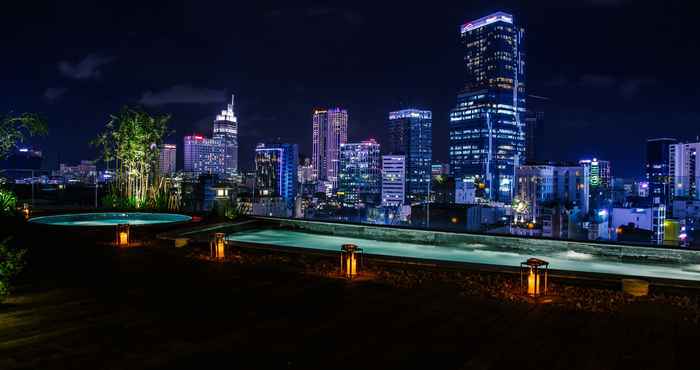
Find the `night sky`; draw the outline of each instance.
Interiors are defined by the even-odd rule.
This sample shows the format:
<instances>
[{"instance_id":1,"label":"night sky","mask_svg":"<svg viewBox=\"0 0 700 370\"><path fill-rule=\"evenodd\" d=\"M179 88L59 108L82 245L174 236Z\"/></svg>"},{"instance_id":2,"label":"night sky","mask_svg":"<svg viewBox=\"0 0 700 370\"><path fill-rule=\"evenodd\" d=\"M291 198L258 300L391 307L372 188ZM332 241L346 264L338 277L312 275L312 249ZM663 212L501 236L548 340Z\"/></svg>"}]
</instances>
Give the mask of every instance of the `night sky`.
<instances>
[{"instance_id":1,"label":"night sky","mask_svg":"<svg viewBox=\"0 0 700 370\"><path fill-rule=\"evenodd\" d=\"M87 144L122 105L144 104L153 112L171 113L175 133L167 140L182 146L182 136L194 132L210 135L212 120L234 92L238 100L241 168L251 168L253 147L261 140L277 138L300 145L301 154L311 154L311 113L314 107L341 106L349 110L349 141L357 141L373 137L383 142L387 112L411 105L433 111L433 159L447 161L448 113L462 84L462 53L459 42L459 25L497 10L511 12L526 31L527 93L546 97L546 138L540 144L542 159L571 160L594 156L613 161L613 176L640 176L643 172L644 144L647 137L666 136L693 141L700 132L700 76L697 71L699 53L696 12L689 1L561 0L517 2L495 1L427 2L335 2L323 3L248 1L244 2L168 1L59 2L55 4L24 1L4 3L0 18L1 57L0 62L0 112L40 112L49 119L50 137L35 142L45 151L45 166L94 158L97 152Z\"/></svg>"}]
</instances>

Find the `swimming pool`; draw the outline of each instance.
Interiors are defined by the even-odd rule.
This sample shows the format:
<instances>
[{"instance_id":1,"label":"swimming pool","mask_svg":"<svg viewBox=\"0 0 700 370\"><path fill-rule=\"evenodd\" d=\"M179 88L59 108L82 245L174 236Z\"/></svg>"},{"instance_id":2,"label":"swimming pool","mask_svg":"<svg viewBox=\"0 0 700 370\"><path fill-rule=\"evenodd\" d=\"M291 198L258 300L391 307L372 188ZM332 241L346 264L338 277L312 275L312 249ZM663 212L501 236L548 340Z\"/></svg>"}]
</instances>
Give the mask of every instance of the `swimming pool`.
<instances>
[{"instance_id":1,"label":"swimming pool","mask_svg":"<svg viewBox=\"0 0 700 370\"><path fill-rule=\"evenodd\" d=\"M192 217L179 214L151 213L129 212L103 212L101 213L89 213L69 214L37 217L30 219L29 222L39 224L61 226L84 226L88 227L113 226L120 224L139 225L165 224L190 221Z\"/></svg>"},{"instance_id":2,"label":"swimming pool","mask_svg":"<svg viewBox=\"0 0 700 370\"><path fill-rule=\"evenodd\" d=\"M545 240L523 240L521 248L512 246L514 238L509 238L508 244L463 242L453 241L436 245L399 241L374 240L366 238L326 235L286 229L259 229L228 234L227 239L233 241L333 251L339 251L342 244L351 243L363 248L365 253L379 255L417 258L444 261L461 262L516 267L527 258L535 257L549 261L552 269L581 272L696 281L700 281L700 251L661 250L657 248L619 247L614 250L608 250L604 247ZM491 240L498 241L498 237L489 236ZM460 234L452 234L453 238L459 238ZM539 248L533 246L539 243L544 246ZM423 231L413 231L417 233L431 233ZM653 259L648 257L653 253Z\"/></svg>"}]
</instances>

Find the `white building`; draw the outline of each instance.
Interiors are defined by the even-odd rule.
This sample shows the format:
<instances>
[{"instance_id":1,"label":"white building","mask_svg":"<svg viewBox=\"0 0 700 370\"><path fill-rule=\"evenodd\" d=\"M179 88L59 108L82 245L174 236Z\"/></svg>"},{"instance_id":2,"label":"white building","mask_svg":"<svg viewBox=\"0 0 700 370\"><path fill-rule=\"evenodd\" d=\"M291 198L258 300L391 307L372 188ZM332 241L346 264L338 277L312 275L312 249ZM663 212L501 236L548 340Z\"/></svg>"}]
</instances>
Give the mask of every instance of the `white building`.
<instances>
[{"instance_id":1,"label":"white building","mask_svg":"<svg viewBox=\"0 0 700 370\"><path fill-rule=\"evenodd\" d=\"M632 207L619 207L613 208L612 221L611 227L616 231L622 226L634 225L635 228L651 231L653 232L652 242L659 245L663 243L664 236L665 207L663 204L657 206L640 208Z\"/></svg>"},{"instance_id":2,"label":"white building","mask_svg":"<svg viewBox=\"0 0 700 370\"><path fill-rule=\"evenodd\" d=\"M381 204L384 206L400 207L404 203L405 197L405 173L406 169L405 156L401 155L384 155L382 158L382 197Z\"/></svg>"},{"instance_id":3,"label":"white building","mask_svg":"<svg viewBox=\"0 0 700 370\"><path fill-rule=\"evenodd\" d=\"M697 188L700 181L700 161L697 160L697 154L700 150L700 143L683 143L679 144L671 144L669 147L669 169L672 189L672 194L676 197L688 197L694 199L700 199L700 193Z\"/></svg>"},{"instance_id":4,"label":"white building","mask_svg":"<svg viewBox=\"0 0 700 370\"><path fill-rule=\"evenodd\" d=\"M217 115L213 125L213 138L221 141L225 148L224 161L224 172L228 177L232 177L236 175L238 171L238 121L235 112L235 96L232 96L231 104L227 104L227 109L223 110Z\"/></svg>"},{"instance_id":5,"label":"white building","mask_svg":"<svg viewBox=\"0 0 700 370\"><path fill-rule=\"evenodd\" d=\"M173 144L164 144L159 147L160 152L159 155L159 170L161 175L170 175L176 172L176 156L177 146Z\"/></svg>"},{"instance_id":6,"label":"white building","mask_svg":"<svg viewBox=\"0 0 700 370\"><path fill-rule=\"evenodd\" d=\"M64 178L66 182L71 182L94 183L97 172L96 166L93 161L85 160L81 160L79 165L71 166L61 163L59 166L59 175Z\"/></svg>"}]
</instances>

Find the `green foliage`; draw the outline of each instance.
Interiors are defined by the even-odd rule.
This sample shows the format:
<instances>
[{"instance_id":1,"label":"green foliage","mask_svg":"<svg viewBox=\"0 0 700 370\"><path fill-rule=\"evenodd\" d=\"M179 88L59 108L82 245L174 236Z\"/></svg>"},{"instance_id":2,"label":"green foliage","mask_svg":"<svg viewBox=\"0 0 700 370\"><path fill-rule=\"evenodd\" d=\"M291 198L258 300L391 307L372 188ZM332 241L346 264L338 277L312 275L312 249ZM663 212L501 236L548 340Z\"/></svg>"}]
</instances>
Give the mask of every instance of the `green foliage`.
<instances>
[{"instance_id":1,"label":"green foliage","mask_svg":"<svg viewBox=\"0 0 700 370\"><path fill-rule=\"evenodd\" d=\"M157 212L179 212L181 208L181 197L178 190L166 184L160 184L154 187L147 194L146 198L140 201L134 196L129 197L119 193L118 189L115 186L111 187L109 193L102 198L102 206L108 209L124 211L146 210Z\"/></svg>"},{"instance_id":2,"label":"green foliage","mask_svg":"<svg viewBox=\"0 0 700 370\"><path fill-rule=\"evenodd\" d=\"M16 210L17 197L11 190L5 189L0 188L0 216L9 216L14 214Z\"/></svg>"},{"instance_id":3,"label":"green foliage","mask_svg":"<svg viewBox=\"0 0 700 370\"><path fill-rule=\"evenodd\" d=\"M25 266L25 260L26 250L13 248L9 246L9 238L8 238L0 242L0 303L12 292L12 284L16 276L22 271Z\"/></svg>"},{"instance_id":4,"label":"green foliage","mask_svg":"<svg viewBox=\"0 0 700 370\"><path fill-rule=\"evenodd\" d=\"M159 152L157 147L169 133L167 125L171 115L152 116L140 108L125 107L116 115L111 115L110 120L103 131L91 144L102 148L101 159L107 161L116 160L121 161L126 168L133 169L139 164L157 161Z\"/></svg>"},{"instance_id":5,"label":"green foliage","mask_svg":"<svg viewBox=\"0 0 700 370\"><path fill-rule=\"evenodd\" d=\"M236 203L234 204L229 204L224 207L224 217L232 221L237 219L250 213L249 207L242 203Z\"/></svg>"},{"instance_id":6,"label":"green foliage","mask_svg":"<svg viewBox=\"0 0 700 370\"><path fill-rule=\"evenodd\" d=\"M0 159L5 158L18 143L24 141L28 136L41 135L46 135L48 132L48 127L46 122L43 118L36 114L29 113L25 113L18 116L11 115L0 117Z\"/></svg>"},{"instance_id":7,"label":"green foliage","mask_svg":"<svg viewBox=\"0 0 700 370\"><path fill-rule=\"evenodd\" d=\"M116 161L116 176L112 191L114 196L107 202L118 207L141 208L157 203L157 197L153 190L154 185L163 183L157 180L158 175L156 170L159 153L159 146L170 132L168 128L169 115L161 115L153 116L139 108L124 107L118 114L112 115L104 130L91 144L101 148L100 159L107 161Z\"/></svg>"}]
</instances>

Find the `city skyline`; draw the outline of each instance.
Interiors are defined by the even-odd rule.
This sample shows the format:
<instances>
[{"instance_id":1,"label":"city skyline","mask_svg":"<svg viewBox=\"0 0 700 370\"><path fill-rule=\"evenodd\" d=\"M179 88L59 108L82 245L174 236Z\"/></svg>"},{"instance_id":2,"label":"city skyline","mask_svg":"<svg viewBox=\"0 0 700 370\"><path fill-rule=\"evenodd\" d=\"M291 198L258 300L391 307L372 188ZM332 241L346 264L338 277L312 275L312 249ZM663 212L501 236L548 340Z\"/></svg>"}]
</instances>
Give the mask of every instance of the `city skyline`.
<instances>
[{"instance_id":1,"label":"city skyline","mask_svg":"<svg viewBox=\"0 0 700 370\"><path fill-rule=\"evenodd\" d=\"M166 141L180 145L183 136L196 130L206 133L216 113L233 92L240 96L241 138L241 163L250 169L255 143L272 136L300 144L300 153L310 157L308 116L315 106L344 106L353 116L347 137L352 141L372 136L386 143L382 133L373 133L389 111L417 105L434 111L434 159L447 162L447 115L460 88L455 79L462 62L458 33L461 23L500 10L516 15L527 30L528 93L550 97L542 159L577 161L588 156L610 159L616 176L641 178L644 174L644 149L646 138L671 137L690 142L698 133L687 129L700 118L689 103L696 99L695 83L672 73L693 60L695 41L685 38L687 13L669 5L665 9L675 17L657 17L659 10L649 2L580 2L565 5L546 2L533 9L513 2L439 5L422 13L410 5L394 10L400 13L389 18L390 8L381 6L371 12L361 8L294 8L249 6L249 20L239 19L232 37L207 32L189 43L203 52L184 55L171 42L188 39L192 26L209 19L186 4L168 7L154 5L138 17L115 9L110 19L133 23L133 32L124 40L105 27L96 27L95 35L73 38L71 27L49 37L40 24L17 39L8 39L10 50L22 51L27 45L44 50L42 58L34 58L32 52L21 52L12 60L3 61L3 80L12 92L0 105L2 111L38 111L46 114L57 140L36 140L53 168L61 161L69 164L94 157L94 149L85 144L104 123L109 113L124 104L141 103L153 110L172 113L176 133ZM304 64L294 56L282 65L264 56L293 50L308 32L328 31L321 41L324 57ZM155 34L145 24L149 13L167 11L179 26L166 34ZM68 5L65 9L38 10L36 19L46 21L63 14L59 24L96 9L77 10ZM289 45L284 47L270 31L273 24L287 25L300 19L309 21L289 35ZM420 32L399 27L401 18L413 19L419 15L434 26ZM210 60L207 45L221 45L225 39L239 49L223 53L221 61ZM668 31L662 36L629 20L647 17ZM131 67L137 62L127 52L133 48L142 51L149 62L136 69ZM272 45L266 52L247 39L257 34ZM407 48L417 38L429 50L420 56ZM157 45L148 51L138 37L152 35ZM49 45L54 36L71 46L70 51ZM559 140L564 134L574 137L588 135L592 140ZM26 28L11 17L4 25L18 29ZM389 39L398 43L390 52L383 49ZM625 148L617 145L616 137L627 136ZM328 41L335 38L345 41L347 49ZM691 55L684 59L661 58L665 55ZM396 38L398 30L409 33L400 39ZM595 18L596 28L585 27ZM261 62L251 57L261 53ZM57 143L72 143L65 149ZM298 48L310 51L314 45ZM598 54L610 55L602 61ZM663 37L669 45L658 42ZM634 57L635 63L624 63Z\"/></svg>"}]
</instances>

